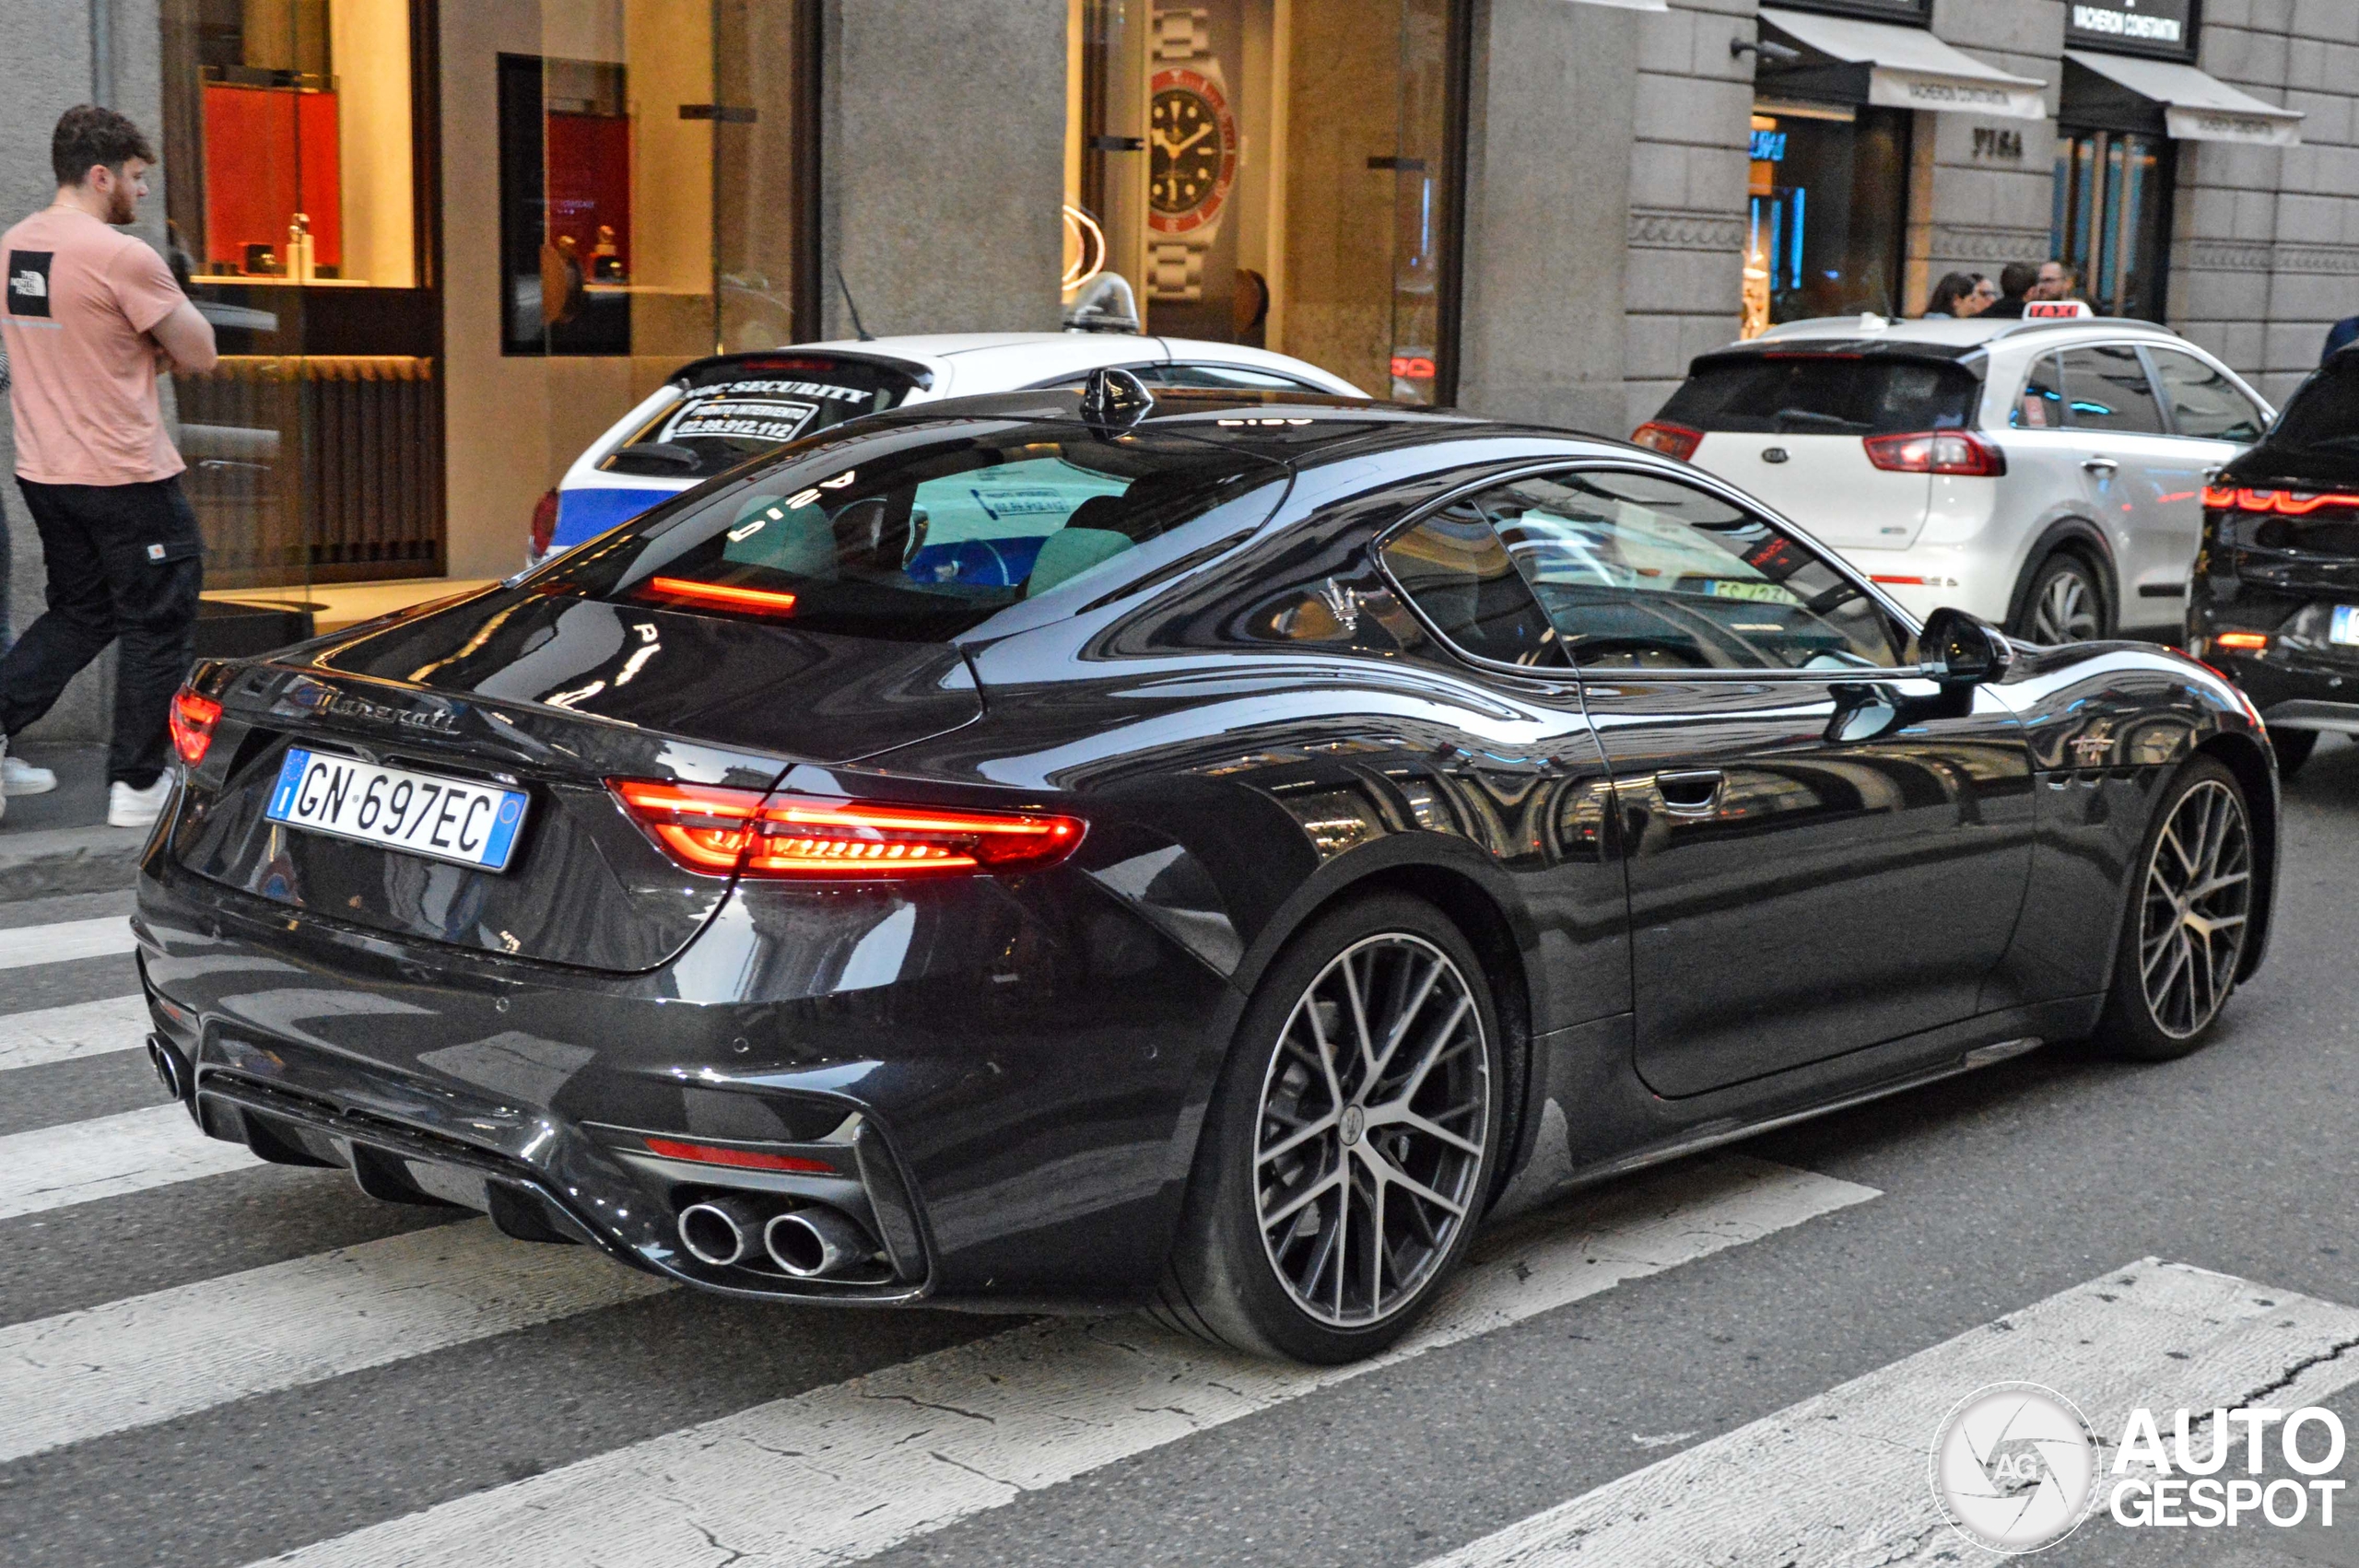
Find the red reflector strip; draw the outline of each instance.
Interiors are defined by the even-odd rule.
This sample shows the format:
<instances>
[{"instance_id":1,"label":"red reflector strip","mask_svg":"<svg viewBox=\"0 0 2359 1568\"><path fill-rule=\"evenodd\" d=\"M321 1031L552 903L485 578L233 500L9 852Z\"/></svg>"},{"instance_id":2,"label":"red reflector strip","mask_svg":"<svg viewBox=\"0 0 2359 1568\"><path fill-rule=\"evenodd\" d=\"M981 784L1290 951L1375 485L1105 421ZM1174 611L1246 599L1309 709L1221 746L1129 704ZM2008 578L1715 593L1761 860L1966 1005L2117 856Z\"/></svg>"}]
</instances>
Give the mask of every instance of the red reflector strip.
<instances>
[{"instance_id":1,"label":"red reflector strip","mask_svg":"<svg viewBox=\"0 0 2359 1568\"><path fill-rule=\"evenodd\" d=\"M2267 634L2232 631L2217 634L2213 639L2217 647L2236 649L2262 650L2268 647L2271 639Z\"/></svg>"},{"instance_id":2,"label":"red reflector strip","mask_svg":"<svg viewBox=\"0 0 2359 1568\"><path fill-rule=\"evenodd\" d=\"M701 1164L748 1169L823 1174L835 1174L838 1167L829 1162L806 1157L745 1150L647 1136L644 1141L649 1152L663 1157Z\"/></svg>"},{"instance_id":3,"label":"red reflector strip","mask_svg":"<svg viewBox=\"0 0 2359 1568\"><path fill-rule=\"evenodd\" d=\"M798 598L793 592L756 590L668 577L656 577L648 583L648 590L655 594L730 608L773 614L787 614L792 612Z\"/></svg>"},{"instance_id":4,"label":"red reflector strip","mask_svg":"<svg viewBox=\"0 0 2359 1568\"><path fill-rule=\"evenodd\" d=\"M1908 586L1928 586L1929 579L1921 576L1883 575L1872 575L1871 580L1876 584Z\"/></svg>"},{"instance_id":5,"label":"red reflector strip","mask_svg":"<svg viewBox=\"0 0 2359 1568\"><path fill-rule=\"evenodd\" d=\"M176 752L187 766L197 767L208 751L214 730L223 709L220 703L183 686L176 693L168 710L168 728Z\"/></svg>"}]
</instances>

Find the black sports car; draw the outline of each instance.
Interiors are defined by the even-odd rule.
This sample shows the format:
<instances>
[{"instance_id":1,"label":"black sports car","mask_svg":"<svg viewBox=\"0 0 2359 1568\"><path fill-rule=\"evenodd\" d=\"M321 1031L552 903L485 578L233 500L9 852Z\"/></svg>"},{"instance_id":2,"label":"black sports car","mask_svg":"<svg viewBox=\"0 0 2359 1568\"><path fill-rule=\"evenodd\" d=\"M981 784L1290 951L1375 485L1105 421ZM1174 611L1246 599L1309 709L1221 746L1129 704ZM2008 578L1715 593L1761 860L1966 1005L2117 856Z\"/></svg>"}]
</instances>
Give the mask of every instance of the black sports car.
<instances>
[{"instance_id":1,"label":"black sports car","mask_svg":"<svg viewBox=\"0 0 2359 1568\"><path fill-rule=\"evenodd\" d=\"M2202 544L2190 579L2187 632L2190 652L2220 667L2248 693L2265 716L2282 770L2289 775L2307 760L2322 731L2359 735L2359 351L2340 353L2299 388L2263 440L2233 460L2205 488Z\"/></svg>"},{"instance_id":2,"label":"black sports car","mask_svg":"<svg viewBox=\"0 0 2359 1568\"><path fill-rule=\"evenodd\" d=\"M1156 1304L1176 1324L1237 1346L1321 1362L1368 1354L1400 1334L1454 1268L1479 1221L1565 1187L2092 1033L2147 1059L2191 1049L2262 955L2276 850L2277 790L2262 728L2232 685L2178 656L2122 643L2027 649L1950 611L1921 629L1806 537L1708 475L1623 443L1343 401L1144 392L1116 373L1086 388L926 406L802 440L505 584L259 660L201 665L175 711L186 780L144 860L137 922L159 1072L208 1131L278 1161L341 1165L380 1198L478 1208L520 1239L586 1242L634 1266L720 1292L810 1301L1039 1307Z\"/></svg>"}]
</instances>

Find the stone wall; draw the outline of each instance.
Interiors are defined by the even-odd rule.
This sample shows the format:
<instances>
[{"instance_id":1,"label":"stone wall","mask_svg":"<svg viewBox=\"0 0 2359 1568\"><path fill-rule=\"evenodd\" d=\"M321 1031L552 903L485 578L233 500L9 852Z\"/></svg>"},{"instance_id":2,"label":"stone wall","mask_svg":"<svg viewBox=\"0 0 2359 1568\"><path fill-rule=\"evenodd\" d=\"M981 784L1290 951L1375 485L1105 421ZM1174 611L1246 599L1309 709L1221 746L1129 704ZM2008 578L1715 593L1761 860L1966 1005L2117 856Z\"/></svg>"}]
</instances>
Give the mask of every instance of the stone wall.
<instances>
[{"instance_id":1,"label":"stone wall","mask_svg":"<svg viewBox=\"0 0 2359 1568\"><path fill-rule=\"evenodd\" d=\"M2201 65L2224 81L2306 114L2300 146L2283 149L2217 144L2180 144L2169 312L2173 326L2218 353L2273 400L2281 402L2317 364L2326 331L2334 321L2359 312L2359 4L2352 0L2206 0Z\"/></svg>"},{"instance_id":2,"label":"stone wall","mask_svg":"<svg viewBox=\"0 0 2359 1568\"><path fill-rule=\"evenodd\" d=\"M2056 108L2060 99L2065 7L2056 0L1936 0L1934 34L1992 66L2047 83L2048 122L1988 119L1967 113L1918 113L1919 172L1931 177L1922 242L1913 246L1903 310L1911 314L1923 310L1931 282L1951 270L1996 276L2009 261L2039 262L2050 255ZM2018 141L1984 137L1978 149L1976 131L2015 133ZM2000 147L2020 147L2020 158L2006 158Z\"/></svg>"}]
</instances>

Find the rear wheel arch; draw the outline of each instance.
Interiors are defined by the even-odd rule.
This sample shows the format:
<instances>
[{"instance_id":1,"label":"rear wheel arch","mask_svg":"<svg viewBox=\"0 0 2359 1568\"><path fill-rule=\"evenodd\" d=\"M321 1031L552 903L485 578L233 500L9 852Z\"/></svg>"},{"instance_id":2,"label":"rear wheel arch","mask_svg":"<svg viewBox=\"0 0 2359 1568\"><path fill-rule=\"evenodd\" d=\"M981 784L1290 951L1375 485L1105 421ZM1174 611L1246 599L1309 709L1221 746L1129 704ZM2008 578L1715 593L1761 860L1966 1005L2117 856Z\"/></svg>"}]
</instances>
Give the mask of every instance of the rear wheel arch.
<instances>
[{"instance_id":1,"label":"rear wheel arch","mask_svg":"<svg viewBox=\"0 0 2359 1568\"><path fill-rule=\"evenodd\" d=\"M1433 906L1454 924L1477 954L1500 1025L1501 1056L1506 1073L1498 1104L1502 1117L1502 1153L1485 1200L1495 1200L1528 1152L1525 1146L1532 1122L1527 1103L1533 1080L1533 1004L1527 954L1531 950L1532 924L1507 888L1489 885L1493 878L1505 883L1507 874L1489 863L1461 865L1415 855L1407 838L1395 837L1332 863L1322 871L1346 873L1332 881L1318 875L1253 943L1231 980L1249 998L1292 941L1331 911L1356 899L1385 893L1402 894ZM1224 1043L1215 1073L1236 1046L1233 1038Z\"/></svg>"},{"instance_id":2,"label":"rear wheel arch","mask_svg":"<svg viewBox=\"0 0 2359 1568\"><path fill-rule=\"evenodd\" d=\"M2122 608L2121 590L2109 543L2095 523L2080 517L2067 517L2049 525L2035 540L2021 563L2008 603L2004 625L2010 628L2019 625L2026 608L2033 583L2047 562L2060 551L2078 558L2096 574L2111 630L2118 629Z\"/></svg>"}]
</instances>

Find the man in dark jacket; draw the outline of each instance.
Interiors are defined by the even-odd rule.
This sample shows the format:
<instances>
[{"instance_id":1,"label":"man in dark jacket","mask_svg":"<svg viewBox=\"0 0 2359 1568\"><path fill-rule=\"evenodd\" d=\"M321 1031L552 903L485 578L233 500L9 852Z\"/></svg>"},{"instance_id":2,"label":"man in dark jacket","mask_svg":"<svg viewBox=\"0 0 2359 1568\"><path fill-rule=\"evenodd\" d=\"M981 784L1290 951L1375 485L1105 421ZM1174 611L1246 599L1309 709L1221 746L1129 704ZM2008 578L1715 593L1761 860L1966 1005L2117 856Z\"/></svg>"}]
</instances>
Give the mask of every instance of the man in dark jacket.
<instances>
[{"instance_id":1,"label":"man in dark jacket","mask_svg":"<svg viewBox=\"0 0 2359 1568\"><path fill-rule=\"evenodd\" d=\"M2040 282L2039 268L2035 263L2011 263L2003 268L2000 277L2001 298L1982 314L1992 319L2022 319L2028 298Z\"/></svg>"}]
</instances>

